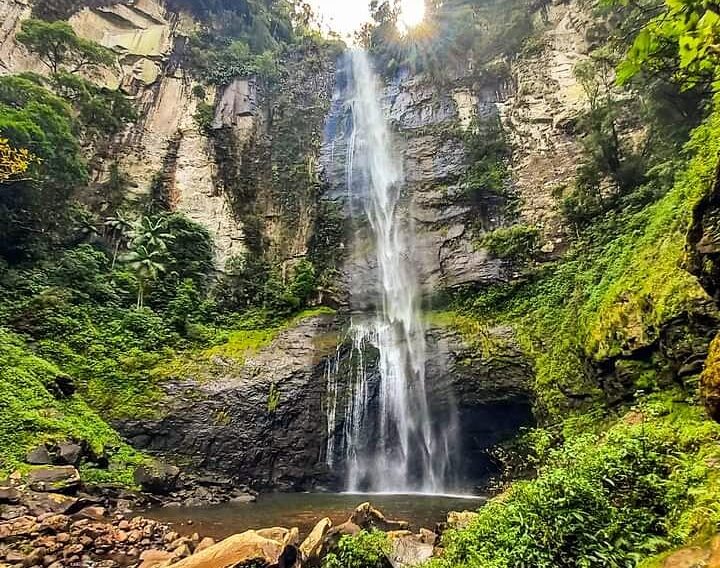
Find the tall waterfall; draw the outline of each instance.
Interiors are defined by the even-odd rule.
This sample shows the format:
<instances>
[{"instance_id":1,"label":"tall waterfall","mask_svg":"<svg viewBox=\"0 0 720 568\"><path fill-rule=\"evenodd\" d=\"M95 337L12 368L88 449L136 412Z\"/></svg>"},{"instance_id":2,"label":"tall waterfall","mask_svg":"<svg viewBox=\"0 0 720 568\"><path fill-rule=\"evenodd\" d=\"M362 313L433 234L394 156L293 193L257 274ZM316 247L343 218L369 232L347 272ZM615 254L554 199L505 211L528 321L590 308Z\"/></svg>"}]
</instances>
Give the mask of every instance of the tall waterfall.
<instances>
[{"instance_id":1,"label":"tall waterfall","mask_svg":"<svg viewBox=\"0 0 720 568\"><path fill-rule=\"evenodd\" d=\"M360 202L371 231L377 262L377 314L355 319L349 331L352 347L353 370L346 378L342 432L334 432L337 409L343 404L338 392L337 361L328 362L328 464L332 465L339 451L343 456L347 474L346 489L350 491L441 493L447 486L450 455L448 427L444 424L431 424L425 381L426 348L424 327L419 306L419 288L413 264L413 238L412 223L404 217L400 208L400 198L404 180L401 161L394 151L391 133L382 109L380 85L366 53L360 49L349 52L350 74L348 102L351 107L353 125L347 152L347 186L352 201ZM377 373L366 370L365 352L377 350Z\"/></svg>"}]
</instances>

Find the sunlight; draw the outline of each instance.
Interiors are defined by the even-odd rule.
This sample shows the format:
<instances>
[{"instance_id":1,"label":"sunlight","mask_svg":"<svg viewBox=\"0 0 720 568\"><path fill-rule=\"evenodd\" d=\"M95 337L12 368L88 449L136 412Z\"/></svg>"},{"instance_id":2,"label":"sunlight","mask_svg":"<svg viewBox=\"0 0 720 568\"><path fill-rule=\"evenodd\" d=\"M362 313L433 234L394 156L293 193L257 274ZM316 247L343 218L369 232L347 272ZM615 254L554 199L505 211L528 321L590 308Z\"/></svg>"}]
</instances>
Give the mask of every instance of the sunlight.
<instances>
[{"instance_id":1,"label":"sunlight","mask_svg":"<svg viewBox=\"0 0 720 568\"><path fill-rule=\"evenodd\" d=\"M400 11L398 21L398 26L401 32L405 32L419 25L423 20L425 16L425 0L400 0Z\"/></svg>"}]
</instances>

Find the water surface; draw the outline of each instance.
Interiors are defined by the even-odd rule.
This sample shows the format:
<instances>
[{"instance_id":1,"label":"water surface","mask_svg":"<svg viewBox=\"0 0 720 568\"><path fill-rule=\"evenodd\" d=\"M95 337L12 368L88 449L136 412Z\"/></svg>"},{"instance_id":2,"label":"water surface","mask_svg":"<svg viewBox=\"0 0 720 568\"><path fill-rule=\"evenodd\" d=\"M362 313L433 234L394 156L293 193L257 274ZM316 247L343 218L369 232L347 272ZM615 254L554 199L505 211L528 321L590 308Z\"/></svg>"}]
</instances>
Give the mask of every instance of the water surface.
<instances>
[{"instance_id":1,"label":"water surface","mask_svg":"<svg viewBox=\"0 0 720 568\"><path fill-rule=\"evenodd\" d=\"M297 527L303 536L309 532L318 520L326 516L332 519L334 525L345 522L358 504L369 501L389 518L409 521L413 529L425 528L434 529L436 523L444 521L448 512L454 510L475 510L484 503L485 497L469 497L426 495L348 494L316 493L294 493L290 494L270 494L259 496L256 503L231 503L213 506L185 508L163 508L146 511L142 515L170 524L178 533L185 534L197 533L219 539L247 530L278 526Z\"/></svg>"}]
</instances>

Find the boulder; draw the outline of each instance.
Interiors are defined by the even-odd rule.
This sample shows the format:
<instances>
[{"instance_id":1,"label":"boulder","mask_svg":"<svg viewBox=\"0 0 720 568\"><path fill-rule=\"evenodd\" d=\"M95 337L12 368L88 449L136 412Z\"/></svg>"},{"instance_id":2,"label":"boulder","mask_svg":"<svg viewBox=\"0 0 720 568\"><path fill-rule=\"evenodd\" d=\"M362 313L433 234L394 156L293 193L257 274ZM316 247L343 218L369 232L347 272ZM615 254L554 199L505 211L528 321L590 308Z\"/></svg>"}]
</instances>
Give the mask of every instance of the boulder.
<instances>
[{"instance_id":1,"label":"boulder","mask_svg":"<svg viewBox=\"0 0 720 568\"><path fill-rule=\"evenodd\" d=\"M28 475L29 486L35 491L46 492L59 492L64 493L76 491L80 483L80 476L78 470L72 466L46 466L33 469Z\"/></svg>"},{"instance_id":2,"label":"boulder","mask_svg":"<svg viewBox=\"0 0 720 568\"><path fill-rule=\"evenodd\" d=\"M48 449L43 443L35 448L27 452L25 459L26 463L33 465L47 465L52 463L52 459Z\"/></svg>"},{"instance_id":3,"label":"boulder","mask_svg":"<svg viewBox=\"0 0 720 568\"><path fill-rule=\"evenodd\" d=\"M57 459L59 463L69 465L77 465L83 453L82 447L78 444L71 442L65 442L58 445L57 452Z\"/></svg>"},{"instance_id":4,"label":"boulder","mask_svg":"<svg viewBox=\"0 0 720 568\"><path fill-rule=\"evenodd\" d=\"M172 565L175 568L227 568L231 566L252 564L256 562L265 566L281 568L290 568L296 563L298 556L297 547L290 545L286 545L281 542L263 537L255 531L250 530L230 537L218 543Z\"/></svg>"},{"instance_id":5,"label":"boulder","mask_svg":"<svg viewBox=\"0 0 720 568\"><path fill-rule=\"evenodd\" d=\"M302 543L299 548L302 560L306 562L312 559L319 559L326 551L324 547L326 535L332 526L332 521L327 517L319 521Z\"/></svg>"},{"instance_id":6,"label":"boulder","mask_svg":"<svg viewBox=\"0 0 720 568\"><path fill-rule=\"evenodd\" d=\"M144 491L164 495L171 493L177 486L180 473L180 469L176 466L164 464L157 462L153 464L139 466L134 473L134 479L137 484L141 486Z\"/></svg>"},{"instance_id":7,"label":"boulder","mask_svg":"<svg viewBox=\"0 0 720 568\"><path fill-rule=\"evenodd\" d=\"M140 556L141 563L138 568L160 568L170 565L175 557L173 553L162 550L152 549L143 552Z\"/></svg>"},{"instance_id":8,"label":"boulder","mask_svg":"<svg viewBox=\"0 0 720 568\"><path fill-rule=\"evenodd\" d=\"M407 535L392 539L392 550L389 556L390 562L394 568L408 568L414 566L421 565L432 557L434 549L433 544L424 543L419 535Z\"/></svg>"},{"instance_id":9,"label":"boulder","mask_svg":"<svg viewBox=\"0 0 720 568\"><path fill-rule=\"evenodd\" d=\"M205 537L199 542L195 548L195 553L199 553L208 548L215 545L216 543L214 539L209 537Z\"/></svg>"},{"instance_id":10,"label":"boulder","mask_svg":"<svg viewBox=\"0 0 720 568\"><path fill-rule=\"evenodd\" d=\"M48 513L55 513L68 514L74 511L79 501L76 497L57 493L35 492L27 492L22 494L22 504L27 507L30 513L37 516Z\"/></svg>"},{"instance_id":11,"label":"boulder","mask_svg":"<svg viewBox=\"0 0 720 568\"><path fill-rule=\"evenodd\" d=\"M358 506L350 517L349 522L365 530L371 530L373 529L382 531L407 530L410 525L405 521L389 520L378 510L373 507L368 501Z\"/></svg>"},{"instance_id":12,"label":"boulder","mask_svg":"<svg viewBox=\"0 0 720 568\"><path fill-rule=\"evenodd\" d=\"M20 502L21 494L19 490L15 487L6 483L2 483L0 486L0 503L7 504L16 504Z\"/></svg>"}]
</instances>

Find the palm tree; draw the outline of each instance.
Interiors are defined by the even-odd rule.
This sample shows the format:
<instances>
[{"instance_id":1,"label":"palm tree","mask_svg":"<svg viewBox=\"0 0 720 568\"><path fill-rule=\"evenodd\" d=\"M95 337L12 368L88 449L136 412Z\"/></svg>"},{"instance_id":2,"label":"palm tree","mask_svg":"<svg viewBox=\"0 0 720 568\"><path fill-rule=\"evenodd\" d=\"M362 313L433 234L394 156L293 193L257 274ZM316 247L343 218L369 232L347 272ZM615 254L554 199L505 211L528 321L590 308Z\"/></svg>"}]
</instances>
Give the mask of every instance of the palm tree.
<instances>
[{"instance_id":1,"label":"palm tree","mask_svg":"<svg viewBox=\"0 0 720 568\"><path fill-rule=\"evenodd\" d=\"M114 247L112 263L112 268L114 269L119 251L121 246L133 229L133 226L131 222L123 211L117 211L115 216L105 218L104 225L106 229L110 234L111 238L114 242L113 248Z\"/></svg>"},{"instance_id":2,"label":"palm tree","mask_svg":"<svg viewBox=\"0 0 720 568\"><path fill-rule=\"evenodd\" d=\"M165 232L166 226L165 220L162 218L153 219L149 217L143 217L138 222L133 225L131 236L134 245L138 246L142 245L147 247L151 250L161 250L163 251L167 249L167 242L171 241L175 238L172 234Z\"/></svg>"},{"instance_id":3,"label":"palm tree","mask_svg":"<svg viewBox=\"0 0 720 568\"><path fill-rule=\"evenodd\" d=\"M141 309L144 304L144 298L148 284L156 279L160 273L165 272L165 267L162 262L163 256L163 251L150 249L144 245L138 245L122 258L136 273L138 280L138 286L137 309Z\"/></svg>"}]
</instances>

